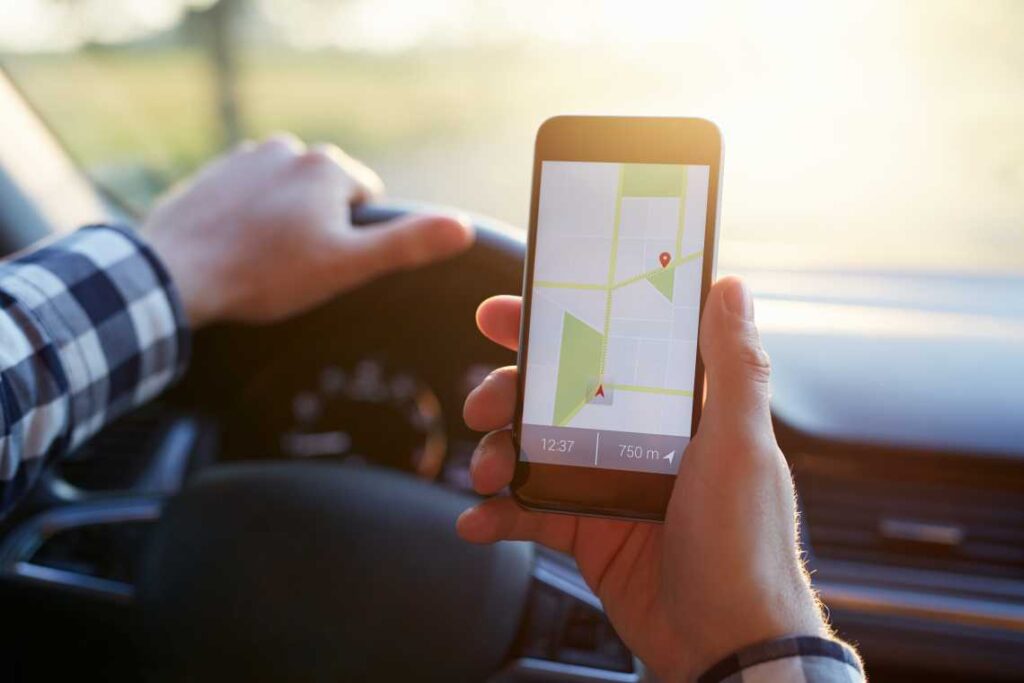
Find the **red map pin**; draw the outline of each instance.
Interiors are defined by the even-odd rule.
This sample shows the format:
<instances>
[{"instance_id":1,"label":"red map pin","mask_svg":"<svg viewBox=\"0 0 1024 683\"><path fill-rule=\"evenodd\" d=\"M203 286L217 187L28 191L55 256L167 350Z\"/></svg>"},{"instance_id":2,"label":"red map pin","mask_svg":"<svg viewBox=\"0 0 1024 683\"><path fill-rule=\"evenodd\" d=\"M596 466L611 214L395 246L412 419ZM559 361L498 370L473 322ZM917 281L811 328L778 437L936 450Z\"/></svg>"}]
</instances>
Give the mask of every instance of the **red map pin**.
<instances>
[{"instance_id":1,"label":"red map pin","mask_svg":"<svg viewBox=\"0 0 1024 683\"><path fill-rule=\"evenodd\" d=\"M659 262L664 269L668 265L671 260L672 256L669 252L661 252L659 256Z\"/></svg>"}]
</instances>

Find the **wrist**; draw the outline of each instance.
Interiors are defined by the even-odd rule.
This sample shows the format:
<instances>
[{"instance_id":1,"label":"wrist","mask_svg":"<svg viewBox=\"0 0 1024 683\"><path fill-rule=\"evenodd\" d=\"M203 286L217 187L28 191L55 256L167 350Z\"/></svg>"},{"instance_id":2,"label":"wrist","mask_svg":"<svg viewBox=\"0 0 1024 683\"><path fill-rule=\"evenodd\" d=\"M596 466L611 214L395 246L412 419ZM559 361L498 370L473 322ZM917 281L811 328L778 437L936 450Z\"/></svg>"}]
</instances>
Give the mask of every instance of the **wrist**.
<instances>
[{"instance_id":1,"label":"wrist","mask_svg":"<svg viewBox=\"0 0 1024 683\"><path fill-rule=\"evenodd\" d=\"M201 271L202 255L193 253L188 244L180 239L164 239L161 231L147 231L144 227L142 235L167 272L180 301L181 306L190 327L195 330L219 318L217 302L220 295L219 288L211 284Z\"/></svg>"},{"instance_id":2,"label":"wrist","mask_svg":"<svg viewBox=\"0 0 1024 683\"><path fill-rule=\"evenodd\" d=\"M678 667L664 675L662 680L685 682L696 681L706 672L723 660L759 644L795 637L832 638L833 633L826 621L821 606L807 582L802 578L793 585L790 595L779 594L765 595L759 600L748 600L742 613L732 612L728 617L724 611L707 619L687 639L689 653Z\"/></svg>"}]
</instances>

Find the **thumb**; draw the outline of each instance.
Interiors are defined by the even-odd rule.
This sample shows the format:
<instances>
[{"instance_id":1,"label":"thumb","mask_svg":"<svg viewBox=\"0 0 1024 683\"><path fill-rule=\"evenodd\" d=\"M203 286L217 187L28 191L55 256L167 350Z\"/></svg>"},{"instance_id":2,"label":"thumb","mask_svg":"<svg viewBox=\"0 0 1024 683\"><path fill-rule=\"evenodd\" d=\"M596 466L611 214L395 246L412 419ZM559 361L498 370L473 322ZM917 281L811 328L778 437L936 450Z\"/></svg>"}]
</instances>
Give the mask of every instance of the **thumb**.
<instances>
[{"instance_id":1,"label":"thumb","mask_svg":"<svg viewBox=\"0 0 1024 683\"><path fill-rule=\"evenodd\" d=\"M763 349L754 319L753 299L745 283L740 278L728 277L718 281L709 292L702 320L699 342L708 377L707 401L704 416L714 427L716 432L722 430L735 435L757 438L759 434L771 433L769 398L770 365L768 357Z\"/></svg>"},{"instance_id":2,"label":"thumb","mask_svg":"<svg viewBox=\"0 0 1024 683\"><path fill-rule=\"evenodd\" d=\"M379 225L360 229L358 233L361 255L373 275L401 269L412 268L459 253L472 244L473 230L468 221L448 216L426 215L407 215Z\"/></svg>"}]
</instances>

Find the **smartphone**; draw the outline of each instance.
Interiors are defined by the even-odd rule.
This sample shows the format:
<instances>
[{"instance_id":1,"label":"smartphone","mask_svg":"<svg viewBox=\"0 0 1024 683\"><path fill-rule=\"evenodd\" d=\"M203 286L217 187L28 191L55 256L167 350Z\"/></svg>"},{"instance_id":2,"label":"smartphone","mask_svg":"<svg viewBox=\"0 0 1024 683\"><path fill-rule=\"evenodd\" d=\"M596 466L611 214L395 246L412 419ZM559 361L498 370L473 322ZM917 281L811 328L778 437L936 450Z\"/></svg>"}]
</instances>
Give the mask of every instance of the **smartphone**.
<instances>
[{"instance_id":1,"label":"smartphone","mask_svg":"<svg viewBox=\"0 0 1024 683\"><path fill-rule=\"evenodd\" d=\"M662 521L678 470L701 415L704 373L698 347L700 316L715 272L722 149L721 133L711 121L697 118L561 116L547 120L537 132L519 354L519 390L513 432L518 458L511 492L522 506L536 510Z\"/></svg>"}]
</instances>

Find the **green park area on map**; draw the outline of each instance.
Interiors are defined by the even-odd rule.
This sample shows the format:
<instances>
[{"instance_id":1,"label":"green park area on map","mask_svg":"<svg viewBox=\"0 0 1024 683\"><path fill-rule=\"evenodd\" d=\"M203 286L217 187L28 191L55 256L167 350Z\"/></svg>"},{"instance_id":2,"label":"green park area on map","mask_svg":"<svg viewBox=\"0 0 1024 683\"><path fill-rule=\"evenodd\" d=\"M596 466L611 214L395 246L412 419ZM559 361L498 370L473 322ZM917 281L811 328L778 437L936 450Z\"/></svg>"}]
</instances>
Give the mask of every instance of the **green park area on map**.
<instances>
[{"instance_id":1,"label":"green park area on map","mask_svg":"<svg viewBox=\"0 0 1024 683\"><path fill-rule=\"evenodd\" d=\"M571 283L535 282L540 287L558 287L604 291L606 298L603 330L597 330L570 313L564 312L553 418L554 425L565 425L588 403L614 390L688 396L693 392L657 387L605 384L605 369L608 351L608 338L613 295L623 287L646 280L671 303L673 299L676 267L702 256L700 250L685 256L681 254L686 203L687 167L682 165L656 164L622 164L620 168L607 281L604 285ZM674 251L662 253L660 265L617 282L615 278L623 198L679 198L679 217Z\"/></svg>"},{"instance_id":2,"label":"green park area on map","mask_svg":"<svg viewBox=\"0 0 1024 683\"><path fill-rule=\"evenodd\" d=\"M594 394L597 388L598 372L600 368L603 338L601 333L569 313L564 313L554 413L554 424L561 425L568 421Z\"/></svg>"}]
</instances>

